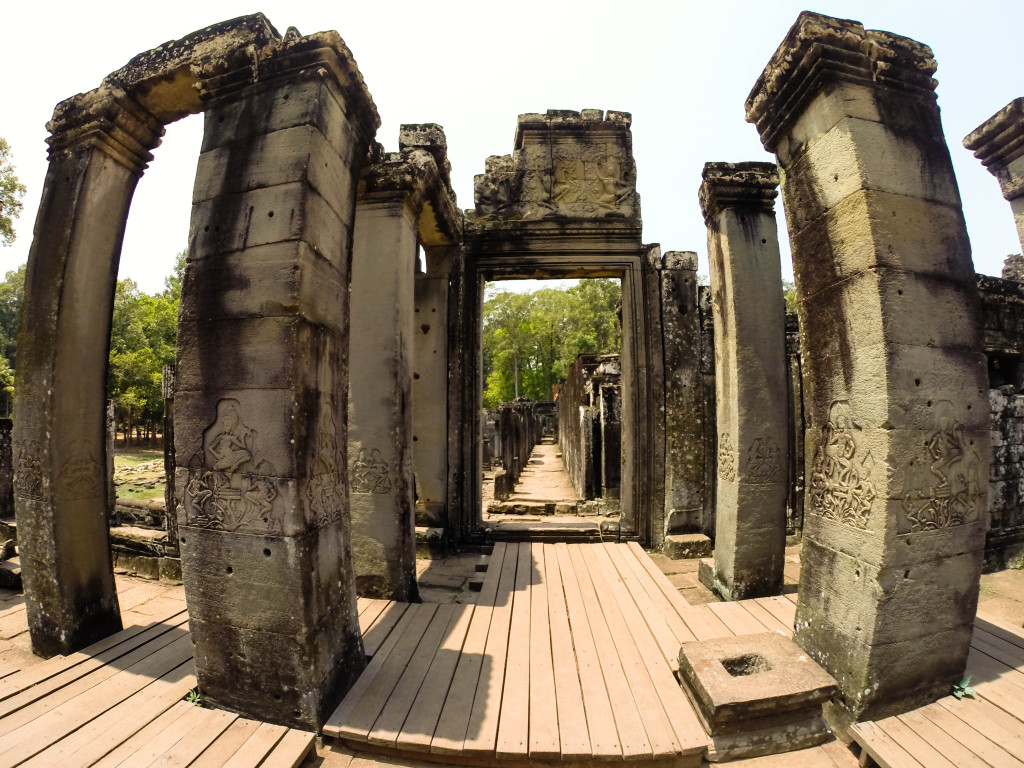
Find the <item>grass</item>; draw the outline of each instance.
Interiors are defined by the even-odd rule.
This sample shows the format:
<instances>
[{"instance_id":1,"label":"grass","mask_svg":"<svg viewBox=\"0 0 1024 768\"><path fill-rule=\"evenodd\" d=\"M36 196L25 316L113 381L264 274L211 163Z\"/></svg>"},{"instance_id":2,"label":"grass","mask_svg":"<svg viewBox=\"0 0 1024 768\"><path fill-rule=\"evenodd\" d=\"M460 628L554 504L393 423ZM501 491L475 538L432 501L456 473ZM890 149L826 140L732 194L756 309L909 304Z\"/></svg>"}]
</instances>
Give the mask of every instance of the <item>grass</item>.
<instances>
[{"instance_id":1,"label":"grass","mask_svg":"<svg viewBox=\"0 0 1024 768\"><path fill-rule=\"evenodd\" d=\"M114 462L115 468L127 467L163 458L163 450L159 449L147 449L134 447L127 449L115 449Z\"/></svg>"},{"instance_id":2,"label":"grass","mask_svg":"<svg viewBox=\"0 0 1024 768\"><path fill-rule=\"evenodd\" d=\"M115 477L119 475L119 471L155 461L160 461L157 471L141 473L137 475L121 475L127 482L117 486L117 497L138 500L163 499L166 486L162 465L163 455L162 449L149 449L138 447L130 447L123 449L115 449L114 461ZM145 484L155 479L159 479L154 488L148 488Z\"/></svg>"}]
</instances>

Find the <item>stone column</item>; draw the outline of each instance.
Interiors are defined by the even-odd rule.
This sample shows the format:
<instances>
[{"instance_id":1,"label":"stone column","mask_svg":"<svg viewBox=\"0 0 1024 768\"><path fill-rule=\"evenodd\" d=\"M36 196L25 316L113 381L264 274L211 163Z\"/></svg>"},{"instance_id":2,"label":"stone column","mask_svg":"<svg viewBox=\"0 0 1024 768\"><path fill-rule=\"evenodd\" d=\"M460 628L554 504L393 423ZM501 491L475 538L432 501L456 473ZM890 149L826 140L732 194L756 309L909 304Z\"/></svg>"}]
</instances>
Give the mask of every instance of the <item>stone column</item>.
<instances>
[{"instance_id":1,"label":"stone column","mask_svg":"<svg viewBox=\"0 0 1024 768\"><path fill-rule=\"evenodd\" d=\"M448 521L447 501L448 467L448 326L448 297L451 248L426 248L426 273L416 275L414 290L414 336L412 393L413 413L413 451L416 486L416 521L418 525L445 528ZM497 446L492 439L491 456L497 453Z\"/></svg>"},{"instance_id":2,"label":"stone column","mask_svg":"<svg viewBox=\"0 0 1024 768\"><path fill-rule=\"evenodd\" d=\"M40 655L68 654L122 628L111 564L106 473L106 369L114 288L126 216L134 188L163 132L160 122L117 88L108 88L77 96L57 105L50 127L50 158L26 274L25 296L19 334L14 435L15 503L32 649Z\"/></svg>"},{"instance_id":3,"label":"stone column","mask_svg":"<svg viewBox=\"0 0 1024 768\"><path fill-rule=\"evenodd\" d=\"M998 180L1002 194L1010 204L1022 250L1024 250L1024 97L1018 97L982 124L964 139L963 143Z\"/></svg>"},{"instance_id":4,"label":"stone column","mask_svg":"<svg viewBox=\"0 0 1024 768\"><path fill-rule=\"evenodd\" d=\"M704 496L704 465L705 457L704 434L703 381L700 367L700 318L697 305L697 253L669 251L664 254L661 272L661 320L663 339L665 378L665 535L702 532Z\"/></svg>"},{"instance_id":5,"label":"stone column","mask_svg":"<svg viewBox=\"0 0 1024 768\"><path fill-rule=\"evenodd\" d=\"M774 163L707 163L704 168L699 200L707 226L714 320L718 449L714 573L711 586L725 599L743 599L777 594L782 586L784 560L789 457L785 339L785 314L778 239L773 206L779 180Z\"/></svg>"},{"instance_id":6,"label":"stone column","mask_svg":"<svg viewBox=\"0 0 1024 768\"><path fill-rule=\"evenodd\" d=\"M361 596L410 602L418 600L415 567L415 502L413 494L413 421L411 392L414 333L414 282L417 254L417 211L409 192L399 187L386 194L382 191L357 203L352 270L352 327L350 355L353 362L349 406L349 463L353 534L353 552L357 590Z\"/></svg>"},{"instance_id":7,"label":"stone column","mask_svg":"<svg viewBox=\"0 0 1024 768\"><path fill-rule=\"evenodd\" d=\"M352 58L337 32L298 37L291 29L285 40L251 68L203 82L205 133L195 182L190 242L180 307L175 394L176 497L181 501L178 533L199 685L205 701L264 720L318 730L365 665L352 573L346 451L350 249L356 182L379 119Z\"/></svg>"},{"instance_id":8,"label":"stone column","mask_svg":"<svg viewBox=\"0 0 1024 768\"><path fill-rule=\"evenodd\" d=\"M839 713L860 719L881 717L948 693L963 674L975 616L984 535L988 468L990 458L986 368L974 271L957 188L934 94L936 65L928 46L887 32L866 30L858 23L803 12L761 76L747 101L747 119L756 125L765 148L778 156L794 262L805 387L807 490L796 640L839 681Z\"/></svg>"}]
</instances>

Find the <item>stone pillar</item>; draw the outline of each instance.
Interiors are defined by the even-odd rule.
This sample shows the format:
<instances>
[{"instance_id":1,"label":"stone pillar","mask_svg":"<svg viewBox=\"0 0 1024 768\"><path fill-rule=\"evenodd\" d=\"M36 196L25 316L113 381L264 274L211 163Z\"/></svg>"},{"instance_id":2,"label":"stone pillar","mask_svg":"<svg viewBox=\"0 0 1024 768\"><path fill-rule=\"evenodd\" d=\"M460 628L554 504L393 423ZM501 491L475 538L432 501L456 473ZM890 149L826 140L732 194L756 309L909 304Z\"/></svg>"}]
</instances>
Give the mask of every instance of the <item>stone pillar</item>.
<instances>
[{"instance_id":1,"label":"stone pillar","mask_svg":"<svg viewBox=\"0 0 1024 768\"><path fill-rule=\"evenodd\" d=\"M11 440L13 423L11 419L5 418L0 418L0 518L8 519L14 515L14 482L12 462L12 449Z\"/></svg>"},{"instance_id":2,"label":"stone pillar","mask_svg":"<svg viewBox=\"0 0 1024 768\"><path fill-rule=\"evenodd\" d=\"M928 46L890 33L864 29L860 24L803 12L768 65L747 101L747 119L756 125L765 148L777 154L794 260L805 389L807 488L796 640L839 681L839 714L861 719L878 718L948 693L963 674L975 616L986 519L987 469L990 459L986 368L974 271L957 188L934 94L936 65Z\"/></svg>"},{"instance_id":3,"label":"stone pillar","mask_svg":"<svg viewBox=\"0 0 1024 768\"><path fill-rule=\"evenodd\" d=\"M714 320L716 328L715 349L717 430L719 434L716 492L716 515L713 589L726 599L743 599L778 594L782 587L785 546L789 456L785 340L785 312L778 241L773 205L779 179L773 163L709 163L705 165L699 199L707 226Z\"/></svg>"},{"instance_id":4,"label":"stone pillar","mask_svg":"<svg viewBox=\"0 0 1024 768\"><path fill-rule=\"evenodd\" d=\"M349 419L349 464L353 535L353 553L357 591L361 596L410 602L418 600L415 566L415 502L413 492L413 419L411 393L413 352L414 330L414 282L417 254L417 212L408 192L400 188L387 195L381 192L357 204L353 249L350 358L353 362L350 384Z\"/></svg>"},{"instance_id":5,"label":"stone pillar","mask_svg":"<svg viewBox=\"0 0 1024 768\"><path fill-rule=\"evenodd\" d=\"M174 388L175 368L173 364L162 366L162 393L164 401L164 411L162 423L162 429L164 456L164 469L167 480L164 497L166 510L165 521L167 532L167 543L165 547L165 556L175 558L179 557L178 516L177 512L178 502L175 492L174 476L176 463L174 449Z\"/></svg>"},{"instance_id":6,"label":"stone pillar","mask_svg":"<svg viewBox=\"0 0 1024 768\"><path fill-rule=\"evenodd\" d=\"M971 151L998 180L1002 194L1010 204L1022 250L1024 250L1024 96L1016 99L983 123L963 140L964 146Z\"/></svg>"},{"instance_id":7,"label":"stone pillar","mask_svg":"<svg viewBox=\"0 0 1024 768\"><path fill-rule=\"evenodd\" d=\"M108 505L106 475L106 369L114 288L125 221L134 188L163 132L160 122L117 88L108 88L75 97L58 105L49 126L50 160L29 258L19 336L15 396L14 448L16 512L32 649L40 655L67 654L121 629L121 621L112 570L108 528Z\"/></svg>"},{"instance_id":8,"label":"stone pillar","mask_svg":"<svg viewBox=\"0 0 1024 768\"><path fill-rule=\"evenodd\" d=\"M620 499L622 457L621 452L621 387L620 374L607 374L599 389L601 444L601 498L606 499Z\"/></svg>"},{"instance_id":9,"label":"stone pillar","mask_svg":"<svg viewBox=\"0 0 1024 768\"><path fill-rule=\"evenodd\" d=\"M697 305L697 253L668 251L664 254L661 275L661 320L663 339L665 378L665 535L702 532L704 496L704 467L705 455L704 432L703 379L700 367L700 318Z\"/></svg>"},{"instance_id":10,"label":"stone pillar","mask_svg":"<svg viewBox=\"0 0 1024 768\"><path fill-rule=\"evenodd\" d=\"M291 29L283 42L247 70L204 81L205 133L196 177L189 249L180 307L175 394L176 497L181 500L179 540L198 680L204 701L265 720L318 730L365 665L352 573L346 451L350 249L356 182L379 119L352 58L337 32L300 37Z\"/></svg>"},{"instance_id":11,"label":"stone pillar","mask_svg":"<svg viewBox=\"0 0 1024 768\"><path fill-rule=\"evenodd\" d=\"M448 380L448 297L451 248L425 248L427 272L416 275L414 288L413 369L412 393L413 413L413 452L416 486L416 520L418 525L443 528L447 525L448 443L448 411L447 402ZM497 453L497 447L492 440L491 455Z\"/></svg>"}]
</instances>

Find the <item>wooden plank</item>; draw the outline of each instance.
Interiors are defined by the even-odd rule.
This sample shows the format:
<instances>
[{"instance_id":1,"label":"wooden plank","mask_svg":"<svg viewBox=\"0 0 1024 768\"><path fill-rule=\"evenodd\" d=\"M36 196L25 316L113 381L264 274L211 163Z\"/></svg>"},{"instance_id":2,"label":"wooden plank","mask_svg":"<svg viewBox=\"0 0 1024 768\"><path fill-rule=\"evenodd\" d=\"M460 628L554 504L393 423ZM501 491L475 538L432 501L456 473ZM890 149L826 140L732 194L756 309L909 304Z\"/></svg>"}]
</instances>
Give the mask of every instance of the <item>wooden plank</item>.
<instances>
[{"instance_id":1,"label":"wooden plank","mask_svg":"<svg viewBox=\"0 0 1024 768\"><path fill-rule=\"evenodd\" d=\"M602 578L605 586L613 597L613 601L604 603L606 616L617 608L629 636L623 635L621 646L618 634L623 627L612 628L616 643L625 653L619 652L625 663L628 657L633 668L630 674L631 687L634 692L634 697L645 717L644 724L651 737L651 712L657 717L659 701L665 715L665 721L674 737L676 754L702 755L708 745L707 736L690 703L671 670L657 660L660 651L656 640L646 624L639 608L632 600L627 585L616 578L617 572L607 547L590 545L582 549L593 556L586 558L597 585ZM642 694L638 693L636 683L646 686L643 680L645 673L648 677L656 698L649 704L644 704ZM613 621L609 621L609 626L613 627Z\"/></svg>"},{"instance_id":2,"label":"wooden plank","mask_svg":"<svg viewBox=\"0 0 1024 768\"><path fill-rule=\"evenodd\" d=\"M748 612L742 602L715 602L707 604L708 609L721 619L731 632L737 636L759 634L771 631Z\"/></svg>"},{"instance_id":3,"label":"wooden plank","mask_svg":"<svg viewBox=\"0 0 1024 768\"><path fill-rule=\"evenodd\" d=\"M603 546L605 555L614 567L618 577L626 587L627 598L635 604L648 630L654 638L662 656L672 671L677 671L680 642L661 614L654 606L641 580L637 578L627 559L633 559L632 555L627 555L628 547L620 543L606 542Z\"/></svg>"},{"instance_id":4,"label":"wooden plank","mask_svg":"<svg viewBox=\"0 0 1024 768\"><path fill-rule=\"evenodd\" d=\"M587 727L587 721L571 630L556 544L543 544L548 611L547 622L549 629L558 724L559 747L560 757L564 762L591 758L591 745Z\"/></svg>"},{"instance_id":5,"label":"wooden plank","mask_svg":"<svg viewBox=\"0 0 1024 768\"><path fill-rule=\"evenodd\" d=\"M782 595L782 597L790 602L795 606L798 601L798 592L789 592Z\"/></svg>"},{"instance_id":6,"label":"wooden plank","mask_svg":"<svg viewBox=\"0 0 1024 768\"><path fill-rule=\"evenodd\" d=\"M45 695L37 698L34 687L5 702L4 716L0 718L0 735L5 737L35 720L102 685L107 681L119 675L121 680L125 679L124 672L134 669L138 665L145 665L146 660L175 642L189 639L185 624L176 632L165 632L117 659L115 663L100 666L54 690L49 690L49 679L44 683L45 688L40 689ZM8 704L13 711L6 711Z\"/></svg>"},{"instance_id":7,"label":"wooden plank","mask_svg":"<svg viewBox=\"0 0 1024 768\"><path fill-rule=\"evenodd\" d=\"M561 753L557 702L549 616L548 579L544 544L536 542L531 545L531 557L533 565L530 587L529 680L528 703L529 718L528 739L528 752L531 760L545 760L559 758Z\"/></svg>"},{"instance_id":8,"label":"wooden plank","mask_svg":"<svg viewBox=\"0 0 1024 768\"><path fill-rule=\"evenodd\" d=\"M673 633L678 645L687 642L693 642L698 638L692 633L658 585L656 581L652 579L638 558L642 557L650 563L650 558L639 548L639 555L629 546L620 544L616 548L636 578L636 583L642 587L651 603ZM674 657L678 666L678 647Z\"/></svg>"},{"instance_id":9,"label":"wooden plank","mask_svg":"<svg viewBox=\"0 0 1024 768\"><path fill-rule=\"evenodd\" d=\"M653 755L653 749L644 726L643 718L639 712L617 651L597 593L580 549L581 545L575 544L568 547L570 561L580 589L582 600L590 627L617 728L624 759L650 759Z\"/></svg>"},{"instance_id":10,"label":"wooden plank","mask_svg":"<svg viewBox=\"0 0 1024 768\"><path fill-rule=\"evenodd\" d=\"M554 544L556 553L576 660L576 664L586 717L586 723L593 756L600 760L622 759L622 752L612 707L604 680L599 656L587 616L575 570L572 564L567 543Z\"/></svg>"},{"instance_id":11,"label":"wooden plank","mask_svg":"<svg viewBox=\"0 0 1024 768\"><path fill-rule=\"evenodd\" d=\"M773 597L758 598L754 601L766 610L780 622L785 627L791 636L794 630L796 613L796 605L782 596L771 596Z\"/></svg>"},{"instance_id":12,"label":"wooden plank","mask_svg":"<svg viewBox=\"0 0 1024 768\"><path fill-rule=\"evenodd\" d=\"M702 640L732 636L732 634L721 621L704 606L692 606L680 595L678 591L636 542L629 542L627 546L684 623L695 639Z\"/></svg>"},{"instance_id":13,"label":"wooden plank","mask_svg":"<svg viewBox=\"0 0 1024 768\"><path fill-rule=\"evenodd\" d=\"M48 748L23 764L21 768L51 768L56 765L90 765L114 749L178 702L196 684L192 659L150 683L133 695L114 706L54 745L52 736L46 738Z\"/></svg>"},{"instance_id":14,"label":"wooden plank","mask_svg":"<svg viewBox=\"0 0 1024 768\"><path fill-rule=\"evenodd\" d=\"M952 697L946 697L937 703L1008 752L1015 756L1024 757L1024 724L992 704L981 699L971 700L966 698L959 701Z\"/></svg>"},{"instance_id":15,"label":"wooden plank","mask_svg":"<svg viewBox=\"0 0 1024 768\"><path fill-rule=\"evenodd\" d=\"M205 710L209 712L217 713L215 717L208 716L188 734L157 758L152 765L161 768L187 768L210 745L215 742L238 717L236 714L217 710Z\"/></svg>"},{"instance_id":16,"label":"wooden plank","mask_svg":"<svg viewBox=\"0 0 1024 768\"><path fill-rule=\"evenodd\" d=\"M1018 719L1024 720L1024 674L1009 668L973 649L969 652L966 673L972 680L972 685L977 695L989 701Z\"/></svg>"},{"instance_id":17,"label":"wooden plank","mask_svg":"<svg viewBox=\"0 0 1024 768\"><path fill-rule=\"evenodd\" d=\"M601 606L614 645L638 710L642 713L642 719L653 757L660 758L680 754L680 743L673 729L654 682L638 647L637 638L646 635L644 649L648 654L647 662L656 666L657 670L667 672L659 660L661 653L640 616L634 615L636 626L630 626L621 609L627 604L635 608L615 568L601 545L577 545L597 594L604 597Z\"/></svg>"},{"instance_id":18,"label":"wooden plank","mask_svg":"<svg viewBox=\"0 0 1024 768\"><path fill-rule=\"evenodd\" d=\"M392 693L407 665L414 654L426 630L437 610L437 604L417 604L408 606L406 614L409 618L407 623L404 618L394 632L401 634L387 658L372 677L359 699L358 704L342 723L338 723L336 728L338 736L365 742L369 733ZM349 700L347 696L342 706Z\"/></svg>"},{"instance_id":19,"label":"wooden plank","mask_svg":"<svg viewBox=\"0 0 1024 768\"><path fill-rule=\"evenodd\" d=\"M433 617L428 625L393 690L367 735L367 742L374 744L393 747L439 648L455 617L455 606L448 604L437 606Z\"/></svg>"},{"instance_id":20,"label":"wooden plank","mask_svg":"<svg viewBox=\"0 0 1024 768\"><path fill-rule=\"evenodd\" d=\"M0 755L0 767L4 768L29 758L48 745L77 729L138 692L153 680L175 669L192 657L191 637L185 635L122 671L115 670L116 674L6 734L4 751Z\"/></svg>"},{"instance_id":21,"label":"wooden plank","mask_svg":"<svg viewBox=\"0 0 1024 768\"><path fill-rule=\"evenodd\" d=\"M700 641L718 638L731 637L735 635L722 620L722 619L709 608L710 603L701 605L687 606L682 616L688 627Z\"/></svg>"},{"instance_id":22,"label":"wooden plank","mask_svg":"<svg viewBox=\"0 0 1024 768\"><path fill-rule=\"evenodd\" d=\"M256 768L284 736L289 729L284 726L262 723L253 734L220 768Z\"/></svg>"},{"instance_id":23,"label":"wooden plank","mask_svg":"<svg viewBox=\"0 0 1024 768\"><path fill-rule=\"evenodd\" d=\"M962 744L926 717L918 709L898 716L900 720L910 727L914 732L937 749L959 768L990 768L989 764L976 755L967 747Z\"/></svg>"},{"instance_id":24,"label":"wooden plank","mask_svg":"<svg viewBox=\"0 0 1024 768\"><path fill-rule=\"evenodd\" d=\"M430 666L426 676L396 741L396 746L402 750L428 751L461 656L462 649L474 616L474 605L460 605L455 608L454 620ZM465 738L463 732L460 742ZM480 645L482 653L483 641Z\"/></svg>"},{"instance_id":25,"label":"wooden plank","mask_svg":"<svg viewBox=\"0 0 1024 768\"><path fill-rule=\"evenodd\" d=\"M6 680L0 694L0 700L4 700L67 670L101 655L106 654L126 643L125 653L163 633L170 628L178 626L188 619L185 611L178 611L148 624L128 627L82 650L66 656L56 656L33 666ZM124 653L114 651L112 655L105 656L104 660L117 658Z\"/></svg>"},{"instance_id":26,"label":"wooden plank","mask_svg":"<svg viewBox=\"0 0 1024 768\"><path fill-rule=\"evenodd\" d=\"M975 626L996 635L1020 648L1024 648L1024 627L1018 627L995 616L981 612L976 617Z\"/></svg>"},{"instance_id":27,"label":"wooden plank","mask_svg":"<svg viewBox=\"0 0 1024 768\"><path fill-rule=\"evenodd\" d=\"M335 711L328 720L323 729L325 734L336 737L340 736L339 728L344 726L358 709L362 699L372 684L376 675L380 674L393 650L413 617L413 612L405 612L397 627L388 637L358 678Z\"/></svg>"},{"instance_id":28,"label":"wooden plank","mask_svg":"<svg viewBox=\"0 0 1024 768\"><path fill-rule=\"evenodd\" d=\"M889 717L876 722L878 727L917 761L928 768L957 768L959 767L949 760L929 743L896 717Z\"/></svg>"},{"instance_id":29,"label":"wooden plank","mask_svg":"<svg viewBox=\"0 0 1024 768\"><path fill-rule=\"evenodd\" d=\"M219 738L205 749L191 764L188 768L221 768L228 759L237 752L244 742L252 736L261 724L257 721L241 718L237 718Z\"/></svg>"},{"instance_id":30,"label":"wooden plank","mask_svg":"<svg viewBox=\"0 0 1024 768\"><path fill-rule=\"evenodd\" d=\"M483 584L477 600L477 605L488 604L493 604L497 591L504 561L508 553L508 543L500 542L494 545L494 549L489 557L488 564Z\"/></svg>"},{"instance_id":31,"label":"wooden plank","mask_svg":"<svg viewBox=\"0 0 1024 768\"><path fill-rule=\"evenodd\" d=\"M27 686L18 693L0 702L0 719L5 717L45 697L49 697L46 704L35 708L39 714L91 687L167 645L186 631L187 614L183 612L174 618L175 624L160 624L147 630L131 636L124 641L92 657L84 656L62 671L56 666L38 675L38 682ZM5 722L0 727L0 734L8 732L11 727L11 723ZM26 677L23 682L30 681L33 677Z\"/></svg>"},{"instance_id":32,"label":"wooden plank","mask_svg":"<svg viewBox=\"0 0 1024 768\"><path fill-rule=\"evenodd\" d=\"M297 768L314 747L316 736L312 733L294 729L289 729L260 765L259 768Z\"/></svg>"},{"instance_id":33,"label":"wooden plank","mask_svg":"<svg viewBox=\"0 0 1024 768\"><path fill-rule=\"evenodd\" d=\"M532 557L531 546L528 542L519 544L514 599L508 639L508 648L505 669L505 679L500 708L500 717L495 745L495 754L498 759L524 759L528 754L529 739L530 667L531 581L535 565Z\"/></svg>"},{"instance_id":34,"label":"wooden plank","mask_svg":"<svg viewBox=\"0 0 1024 768\"><path fill-rule=\"evenodd\" d=\"M138 743L134 751L115 764L119 768L147 768L165 752L176 744L182 738L207 719L207 713L216 713L216 710L205 710L201 707L191 706L187 712L158 733L153 734L151 738L144 742ZM133 741L134 737L127 740Z\"/></svg>"},{"instance_id":35,"label":"wooden plank","mask_svg":"<svg viewBox=\"0 0 1024 768\"><path fill-rule=\"evenodd\" d=\"M854 737L871 756L877 762L884 768L928 768L917 761L879 727L877 723L871 722L856 723L851 729Z\"/></svg>"},{"instance_id":36,"label":"wooden plank","mask_svg":"<svg viewBox=\"0 0 1024 768\"><path fill-rule=\"evenodd\" d=\"M371 658L375 656L401 620L410 605L406 603L390 602L386 608L379 617L363 636L364 650L367 657Z\"/></svg>"},{"instance_id":37,"label":"wooden plank","mask_svg":"<svg viewBox=\"0 0 1024 768\"><path fill-rule=\"evenodd\" d=\"M90 768L114 768L168 728L176 721L184 716L193 712L198 707L185 701L181 701L177 703L106 755Z\"/></svg>"},{"instance_id":38,"label":"wooden plank","mask_svg":"<svg viewBox=\"0 0 1024 768\"><path fill-rule=\"evenodd\" d=\"M741 601L741 603L746 610L768 630L778 633L791 638L793 634L793 629L792 625L788 626L769 611L761 603L759 599Z\"/></svg>"},{"instance_id":39,"label":"wooden plank","mask_svg":"<svg viewBox=\"0 0 1024 768\"><path fill-rule=\"evenodd\" d=\"M490 581L485 578L463 650L431 742L430 751L439 754L461 753L466 742L480 737L479 723L483 722L486 712L478 711L474 720L474 709L484 710L487 705L486 699L493 689L503 684L505 650L500 648L502 640L507 648L507 632L517 560L502 543L493 549L491 566L499 576L494 595L490 596ZM500 703L500 692L497 692L494 707ZM500 653L500 666L495 663L495 654ZM468 730L473 723L475 730Z\"/></svg>"},{"instance_id":40,"label":"wooden plank","mask_svg":"<svg viewBox=\"0 0 1024 768\"><path fill-rule=\"evenodd\" d=\"M982 734L940 705L933 704L917 710L944 731L981 758L992 768L1024 768L1024 763L1018 760Z\"/></svg>"},{"instance_id":41,"label":"wooden plank","mask_svg":"<svg viewBox=\"0 0 1024 768\"><path fill-rule=\"evenodd\" d=\"M976 627L972 639L972 647L982 651L1005 664L1015 668L1024 667L1024 649L1021 649L999 637Z\"/></svg>"},{"instance_id":42,"label":"wooden plank","mask_svg":"<svg viewBox=\"0 0 1024 768\"><path fill-rule=\"evenodd\" d=\"M357 604L359 606L358 619L361 634L365 635L385 610L391 601L375 599L359 598Z\"/></svg>"},{"instance_id":43,"label":"wooden plank","mask_svg":"<svg viewBox=\"0 0 1024 768\"><path fill-rule=\"evenodd\" d=\"M0 679L6 678L22 670L20 665L7 660L2 660L0 663Z\"/></svg>"}]
</instances>

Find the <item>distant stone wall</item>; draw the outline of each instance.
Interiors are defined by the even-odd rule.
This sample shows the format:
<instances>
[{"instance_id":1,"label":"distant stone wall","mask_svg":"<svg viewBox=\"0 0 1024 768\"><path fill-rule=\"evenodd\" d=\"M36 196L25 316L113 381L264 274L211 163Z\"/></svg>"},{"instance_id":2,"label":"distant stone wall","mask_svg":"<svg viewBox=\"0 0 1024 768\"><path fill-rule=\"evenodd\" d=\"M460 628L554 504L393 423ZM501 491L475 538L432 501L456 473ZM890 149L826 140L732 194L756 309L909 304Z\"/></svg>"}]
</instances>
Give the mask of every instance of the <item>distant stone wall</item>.
<instances>
[{"instance_id":1,"label":"distant stone wall","mask_svg":"<svg viewBox=\"0 0 1024 768\"><path fill-rule=\"evenodd\" d=\"M590 500L598 498L619 499L621 491L621 423L622 417L620 360L617 354L580 354L572 364L566 379L560 387L558 399L558 442L566 470L579 498Z\"/></svg>"}]
</instances>

